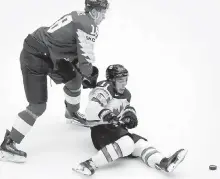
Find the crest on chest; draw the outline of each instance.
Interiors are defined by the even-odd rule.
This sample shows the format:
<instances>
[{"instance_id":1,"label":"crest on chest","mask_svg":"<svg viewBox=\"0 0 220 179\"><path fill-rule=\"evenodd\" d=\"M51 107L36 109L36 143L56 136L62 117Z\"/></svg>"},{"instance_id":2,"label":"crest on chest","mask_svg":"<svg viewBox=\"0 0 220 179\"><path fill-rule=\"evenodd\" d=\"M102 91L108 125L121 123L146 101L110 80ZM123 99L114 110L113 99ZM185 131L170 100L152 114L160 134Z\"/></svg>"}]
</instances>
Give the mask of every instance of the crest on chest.
<instances>
[{"instance_id":1,"label":"crest on chest","mask_svg":"<svg viewBox=\"0 0 220 179\"><path fill-rule=\"evenodd\" d=\"M123 111L128 104L129 106L129 101L128 103L127 99L122 99L112 98L109 102L106 107L111 110L114 114L118 116Z\"/></svg>"}]
</instances>

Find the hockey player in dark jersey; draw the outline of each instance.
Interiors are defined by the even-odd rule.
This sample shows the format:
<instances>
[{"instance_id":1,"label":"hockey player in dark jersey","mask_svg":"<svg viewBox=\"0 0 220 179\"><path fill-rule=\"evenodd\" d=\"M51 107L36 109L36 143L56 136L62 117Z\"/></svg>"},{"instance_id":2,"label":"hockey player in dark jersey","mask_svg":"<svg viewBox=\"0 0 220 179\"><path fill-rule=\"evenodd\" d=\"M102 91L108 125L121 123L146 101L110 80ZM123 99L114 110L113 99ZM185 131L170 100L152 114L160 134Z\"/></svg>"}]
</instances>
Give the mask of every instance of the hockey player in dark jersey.
<instances>
[{"instance_id":1,"label":"hockey player in dark jersey","mask_svg":"<svg viewBox=\"0 0 220 179\"><path fill-rule=\"evenodd\" d=\"M73 167L74 171L81 173L85 175L90 175L94 174L95 170L103 166L120 158L125 157L137 158L138 156L147 166L166 172L172 172L184 159L188 151L182 148L169 157L166 157L154 147L150 143L147 139L136 134L132 134L127 130L134 128L138 125L138 121L135 109L130 105L131 95L126 86L128 78L128 70L122 65L117 64L115 65L110 65L106 71L106 76L107 80L102 81L98 83L97 87L92 90L89 97L89 101L85 113L88 120L93 123L93 127L91 127L91 136L94 146L98 151L93 157Z\"/></svg>"},{"instance_id":2,"label":"hockey player in dark jersey","mask_svg":"<svg viewBox=\"0 0 220 179\"><path fill-rule=\"evenodd\" d=\"M109 5L108 0L85 0L85 11L82 12L74 11L62 17L49 27L41 27L25 38L22 50L20 56L20 64L23 77L23 81L26 97L29 104L26 108L18 114L11 131L7 130L5 136L4 140L0 147L0 160L5 160L17 162L24 162L27 156L25 152L17 149L15 143L20 144L23 139L33 126L37 118L41 116L46 109L46 105L48 96L47 91L47 75L51 77L56 84L65 84L64 88L66 113L65 112L65 117L72 120L80 121L80 123L85 122L85 116L78 112L80 103L81 84L85 88L91 88L95 87L98 76L98 69L92 64L95 60L94 53L94 44L98 35L98 26L104 18Z\"/></svg>"}]
</instances>

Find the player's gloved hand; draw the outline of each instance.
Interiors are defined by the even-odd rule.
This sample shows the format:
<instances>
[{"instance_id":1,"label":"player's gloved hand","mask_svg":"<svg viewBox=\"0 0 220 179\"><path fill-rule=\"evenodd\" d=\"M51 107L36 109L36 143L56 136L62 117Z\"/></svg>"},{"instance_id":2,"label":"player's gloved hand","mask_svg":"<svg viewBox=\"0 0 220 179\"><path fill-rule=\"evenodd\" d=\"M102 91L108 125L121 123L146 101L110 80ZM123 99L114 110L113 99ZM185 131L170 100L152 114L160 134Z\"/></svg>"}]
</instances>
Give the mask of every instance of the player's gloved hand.
<instances>
[{"instance_id":1,"label":"player's gloved hand","mask_svg":"<svg viewBox=\"0 0 220 179\"><path fill-rule=\"evenodd\" d=\"M76 73L73 69L73 68L72 64L68 61L65 60L65 59L61 59L57 62L56 66L57 64L57 70L51 71L51 73L49 73L49 75L53 80L56 84L65 83L71 80L76 77Z\"/></svg>"},{"instance_id":2,"label":"player's gloved hand","mask_svg":"<svg viewBox=\"0 0 220 179\"><path fill-rule=\"evenodd\" d=\"M83 89L91 88L95 88L96 86L99 73L99 71L97 67L93 66L93 71L90 77L83 77L82 83Z\"/></svg>"},{"instance_id":3,"label":"player's gloved hand","mask_svg":"<svg viewBox=\"0 0 220 179\"><path fill-rule=\"evenodd\" d=\"M123 123L123 126L129 129L135 128L138 124L138 120L136 114L136 112L134 108L130 106L127 106L124 111L123 115L122 116L121 122Z\"/></svg>"},{"instance_id":4,"label":"player's gloved hand","mask_svg":"<svg viewBox=\"0 0 220 179\"><path fill-rule=\"evenodd\" d=\"M98 115L100 119L104 122L108 122L110 124L117 125L119 121L118 118L111 110L107 109L102 109L99 113Z\"/></svg>"}]
</instances>

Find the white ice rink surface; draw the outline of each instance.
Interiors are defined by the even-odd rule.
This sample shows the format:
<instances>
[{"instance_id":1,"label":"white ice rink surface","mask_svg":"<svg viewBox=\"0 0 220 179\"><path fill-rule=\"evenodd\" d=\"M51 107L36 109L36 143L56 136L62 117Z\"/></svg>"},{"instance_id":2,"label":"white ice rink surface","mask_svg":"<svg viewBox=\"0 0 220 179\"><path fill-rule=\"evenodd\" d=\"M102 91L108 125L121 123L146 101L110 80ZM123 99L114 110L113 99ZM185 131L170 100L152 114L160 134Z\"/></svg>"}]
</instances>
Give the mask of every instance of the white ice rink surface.
<instances>
[{"instance_id":1,"label":"white ice rink surface","mask_svg":"<svg viewBox=\"0 0 220 179\"><path fill-rule=\"evenodd\" d=\"M182 147L188 149L188 154L185 160L172 174L168 175L149 168L138 159L122 159L109 166L98 170L92 178L99 179L110 178L131 179L215 179L220 178L219 169L215 171L209 171L208 166L214 164L220 167L220 54L220 0L187 0L181 1L175 0L134 0L112 0L111 7L105 21L100 27L100 35L97 41L96 49L96 64L100 69L100 80L104 78L105 67L113 63L122 63L129 69L130 75L128 87L132 94L132 104L136 107L139 118L139 125L134 131L144 136L167 156ZM39 118L31 132L25 138L19 147L28 153L28 161L24 164L0 163L0 179L76 179L85 177L74 173L71 169L74 163L82 161L93 155L97 151L93 148L88 129L65 124L62 85L56 86L52 81L52 88L48 79L49 99L47 109L43 116ZM8 0L1 4L0 11L1 18L0 37L1 41L0 46L1 55L0 66L0 78L1 82L0 91L1 108L0 115L0 138L2 142L6 127L10 130L18 112L24 109L27 104L22 84L22 79L19 64L19 54L22 47L23 39L30 33L40 26L48 26L64 14L73 10L82 9L84 0L50 0L44 1L24 0L14 1ZM83 90L81 112L86 106L89 90Z\"/></svg>"}]
</instances>

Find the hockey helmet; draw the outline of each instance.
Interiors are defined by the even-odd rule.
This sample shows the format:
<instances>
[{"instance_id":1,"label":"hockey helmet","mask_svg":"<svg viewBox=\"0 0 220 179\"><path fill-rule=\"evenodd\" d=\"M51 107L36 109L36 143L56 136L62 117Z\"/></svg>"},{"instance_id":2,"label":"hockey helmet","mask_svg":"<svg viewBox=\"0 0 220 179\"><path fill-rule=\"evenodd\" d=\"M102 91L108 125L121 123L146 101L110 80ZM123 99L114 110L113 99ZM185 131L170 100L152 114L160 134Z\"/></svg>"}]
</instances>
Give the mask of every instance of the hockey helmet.
<instances>
[{"instance_id":1,"label":"hockey helmet","mask_svg":"<svg viewBox=\"0 0 220 179\"><path fill-rule=\"evenodd\" d=\"M111 81L112 80L116 79L118 77L124 77L128 76L128 71L123 65L119 64L116 64L108 66L108 68L106 70L106 79Z\"/></svg>"},{"instance_id":2,"label":"hockey helmet","mask_svg":"<svg viewBox=\"0 0 220 179\"><path fill-rule=\"evenodd\" d=\"M86 8L90 8L89 9L95 8L108 9L109 5L109 4L108 0L85 0L85 4Z\"/></svg>"}]
</instances>

